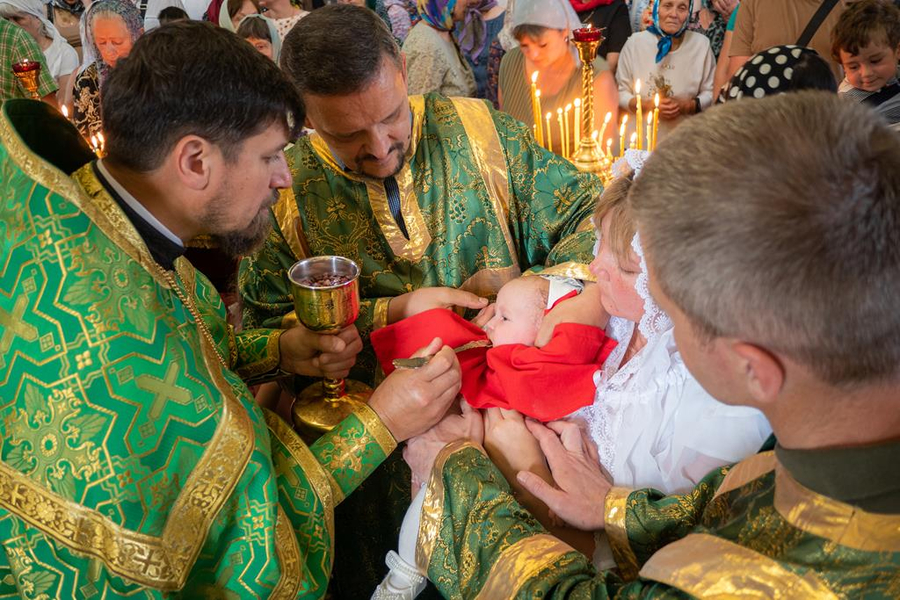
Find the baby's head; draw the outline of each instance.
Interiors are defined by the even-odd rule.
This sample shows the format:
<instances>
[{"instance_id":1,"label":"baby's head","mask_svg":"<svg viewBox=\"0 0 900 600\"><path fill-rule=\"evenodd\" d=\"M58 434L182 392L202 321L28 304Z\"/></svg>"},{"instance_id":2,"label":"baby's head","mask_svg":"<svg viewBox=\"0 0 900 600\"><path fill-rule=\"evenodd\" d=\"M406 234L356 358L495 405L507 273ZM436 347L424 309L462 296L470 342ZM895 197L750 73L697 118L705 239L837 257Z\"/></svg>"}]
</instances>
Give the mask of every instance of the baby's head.
<instances>
[{"instance_id":1,"label":"baby's head","mask_svg":"<svg viewBox=\"0 0 900 600\"><path fill-rule=\"evenodd\" d=\"M504 285L498 292L494 315L484 327L486 333L494 346L514 344L534 345L544 314L548 299L550 283L545 278L537 276L525 276L513 280Z\"/></svg>"}]
</instances>

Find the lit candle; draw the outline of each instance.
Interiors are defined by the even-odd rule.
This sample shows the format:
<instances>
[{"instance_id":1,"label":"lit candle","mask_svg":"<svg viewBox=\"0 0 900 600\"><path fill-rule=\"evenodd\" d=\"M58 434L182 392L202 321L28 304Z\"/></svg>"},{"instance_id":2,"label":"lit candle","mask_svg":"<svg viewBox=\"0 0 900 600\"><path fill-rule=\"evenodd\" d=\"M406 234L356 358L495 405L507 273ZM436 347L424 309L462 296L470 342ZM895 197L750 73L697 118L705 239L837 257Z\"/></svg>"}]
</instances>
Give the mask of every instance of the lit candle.
<instances>
[{"instance_id":1,"label":"lit candle","mask_svg":"<svg viewBox=\"0 0 900 600\"><path fill-rule=\"evenodd\" d=\"M98 132L97 135L97 139L99 144L98 146L101 154L105 154L105 139L102 133L103 132Z\"/></svg>"},{"instance_id":2,"label":"lit candle","mask_svg":"<svg viewBox=\"0 0 900 600\"><path fill-rule=\"evenodd\" d=\"M631 136L629 145L629 149L636 149L636 145L638 137L638 136L637 132L633 132Z\"/></svg>"},{"instance_id":3,"label":"lit candle","mask_svg":"<svg viewBox=\"0 0 900 600\"><path fill-rule=\"evenodd\" d=\"M636 100L636 123L637 145L637 149L642 149L642 130L643 124L642 111L641 82L639 78L635 83L634 92Z\"/></svg>"},{"instance_id":4,"label":"lit candle","mask_svg":"<svg viewBox=\"0 0 900 600\"><path fill-rule=\"evenodd\" d=\"M603 140L606 129L608 125L612 118L612 112L608 112L605 116L604 121L600 130L599 135L599 140Z\"/></svg>"},{"instance_id":5,"label":"lit candle","mask_svg":"<svg viewBox=\"0 0 900 600\"><path fill-rule=\"evenodd\" d=\"M646 139L647 143L646 147L648 151L651 151L653 147L652 144L652 132L653 114L651 113L647 115L647 120Z\"/></svg>"},{"instance_id":6,"label":"lit candle","mask_svg":"<svg viewBox=\"0 0 900 600\"><path fill-rule=\"evenodd\" d=\"M598 139L599 135L599 131L595 129L592 133L591 137L592 141L596 143Z\"/></svg>"},{"instance_id":7,"label":"lit candle","mask_svg":"<svg viewBox=\"0 0 900 600\"><path fill-rule=\"evenodd\" d=\"M574 130L574 144L573 153L577 151L580 144L582 124L581 123L581 105L582 103L580 98L576 98L574 101L574 120L573 124Z\"/></svg>"},{"instance_id":8,"label":"lit candle","mask_svg":"<svg viewBox=\"0 0 900 600\"><path fill-rule=\"evenodd\" d=\"M552 113L547 111L546 116L546 126L547 134L546 145L545 147L552 152L552 132L551 125Z\"/></svg>"},{"instance_id":9,"label":"lit candle","mask_svg":"<svg viewBox=\"0 0 900 600\"><path fill-rule=\"evenodd\" d=\"M654 97L654 102L653 121L652 148L649 150L655 150L658 142L659 112L660 98L659 93L656 93Z\"/></svg>"},{"instance_id":10,"label":"lit candle","mask_svg":"<svg viewBox=\"0 0 900 600\"><path fill-rule=\"evenodd\" d=\"M99 157L101 157L100 149L99 149L97 137L96 135L91 135L90 140L91 147L95 154Z\"/></svg>"},{"instance_id":11,"label":"lit candle","mask_svg":"<svg viewBox=\"0 0 900 600\"><path fill-rule=\"evenodd\" d=\"M69 115L67 107L64 103L61 107L61 112L65 119L67 120L69 119Z\"/></svg>"},{"instance_id":12,"label":"lit candle","mask_svg":"<svg viewBox=\"0 0 900 600\"><path fill-rule=\"evenodd\" d=\"M533 114L533 121L537 126L535 130L537 142L541 145L543 142L543 138L540 126L541 121L540 117L541 113L539 94L536 84L539 72L535 71L531 77L531 94Z\"/></svg>"},{"instance_id":13,"label":"lit candle","mask_svg":"<svg viewBox=\"0 0 900 600\"><path fill-rule=\"evenodd\" d=\"M570 136L570 125L569 127L570 118L569 114L572 108L572 104L570 103L565 106L564 111L565 142L565 157L568 158L570 157L573 149L572 146L572 139Z\"/></svg>"},{"instance_id":14,"label":"lit candle","mask_svg":"<svg viewBox=\"0 0 900 600\"><path fill-rule=\"evenodd\" d=\"M611 151L611 147L613 142L613 138L611 136L608 140L607 138L606 147L606 153L607 157L611 162L613 158L613 156Z\"/></svg>"},{"instance_id":15,"label":"lit candle","mask_svg":"<svg viewBox=\"0 0 900 600\"><path fill-rule=\"evenodd\" d=\"M625 136L627 125L628 116L629 115L625 114L622 119L619 133L620 139L620 156L623 156L626 149L625 142Z\"/></svg>"},{"instance_id":16,"label":"lit candle","mask_svg":"<svg viewBox=\"0 0 900 600\"><path fill-rule=\"evenodd\" d=\"M557 112L557 117L560 134L560 155L564 157L566 156L566 142L564 125L563 118L563 109L558 107Z\"/></svg>"}]
</instances>

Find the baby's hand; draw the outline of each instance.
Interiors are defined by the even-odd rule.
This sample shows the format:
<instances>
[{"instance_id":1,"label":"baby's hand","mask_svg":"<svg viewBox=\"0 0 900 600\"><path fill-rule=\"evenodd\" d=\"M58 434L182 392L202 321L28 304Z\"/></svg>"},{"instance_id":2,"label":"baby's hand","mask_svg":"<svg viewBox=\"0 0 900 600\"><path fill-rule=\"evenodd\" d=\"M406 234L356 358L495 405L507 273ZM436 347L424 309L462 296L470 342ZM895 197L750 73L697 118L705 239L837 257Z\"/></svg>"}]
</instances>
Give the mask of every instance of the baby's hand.
<instances>
[{"instance_id":1,"label":"baby's hand","mask_svg":"<svg viewBox=\"0 0 900 600\"><path fill-rule=\"evenodd\" d=\"M517 411L497 408L489 408L484 411L484 446L490 458L510 480L514 482L516 473L520 471L539 470L547 471L543 453L538 441L525 425L524 416Z\"/></svg>"}]
</instances>

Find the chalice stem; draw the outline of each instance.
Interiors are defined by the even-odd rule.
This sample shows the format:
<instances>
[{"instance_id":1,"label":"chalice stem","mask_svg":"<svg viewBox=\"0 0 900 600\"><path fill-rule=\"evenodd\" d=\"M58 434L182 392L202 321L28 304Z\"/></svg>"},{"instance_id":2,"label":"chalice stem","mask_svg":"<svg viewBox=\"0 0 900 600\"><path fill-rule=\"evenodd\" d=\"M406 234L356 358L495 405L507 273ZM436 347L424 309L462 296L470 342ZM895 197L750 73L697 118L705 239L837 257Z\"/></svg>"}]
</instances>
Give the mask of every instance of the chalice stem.
<instances>
[{"instance_id":1,"label":"chalice stem","mask_svg":"<svg viewBox=\"0 0 900 600\"><path fill-rule=\"evenodd\" d=\"M338 401L345 395L345 383L344 379L340 379L324 378L323 385L326 400L333 402Z\"/></svg>"}]
</instances>

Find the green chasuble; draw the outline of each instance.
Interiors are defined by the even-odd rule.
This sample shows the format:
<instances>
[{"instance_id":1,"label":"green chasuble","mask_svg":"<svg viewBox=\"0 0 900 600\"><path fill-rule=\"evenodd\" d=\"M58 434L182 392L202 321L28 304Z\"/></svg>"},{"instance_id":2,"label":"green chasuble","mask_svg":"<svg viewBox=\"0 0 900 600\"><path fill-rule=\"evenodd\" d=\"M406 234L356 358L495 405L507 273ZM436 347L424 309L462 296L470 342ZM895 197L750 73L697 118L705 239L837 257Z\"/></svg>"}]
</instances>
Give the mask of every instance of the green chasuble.
<instances>
[{"instance_id":1,"label":"green chasuble","mask_svg":"<svg viewBox=\"0 0 900 600\"><path fill-rule=\"evenodd\" d=\"M277 372L277 332L262 330L236 335L226 325L224 306L213 288L183 257L176 260L176 272L165 272L153 259L126 215L96 178L83 142L61 116L38 101L6 101L0 120L0 376L0 597L53 598L271 598L323 597L333 561L333 510L397 445L373 411L365 406L309 448L276 415L259 410L238 372L259 377Z\"/></svg>"},{"instance_id":2,"label":"green chasuble","mask_svg":"<svg viewBox=\"0 0 900 600\"><path fill-rule=\"evenodd\" d=\"M900 597L900 481L890 473L900 462L900 443L866 450L853 461L852 471L841 469L851 461L830 461L825 453L806 461L824 482L818 486L829 490L852 487L854 482L881 482L864 494L852 489L841 498L870 498L865 508L818 493L798 482L779 459L781 450L760 453L733 466L714 470L689 494L665 497L653 490L612 489L605 502L606 531L619 569L597 573L586 557L550 535L513 499L506 481L480 448L468 442L455 442L440 452L426 490L415 560L446 597L451 599L612 598L704 598L815 599L860 598L887 599ZM889 504L892 512L873 511Z\"/></svg>"},{"instance_id":3,"label":"green chasuble","mask_svg":"<svg viewBox=\"0 0 900 600\"><path fill-rule=\"evenodd\" d=\"M596 177L578 172L571 164L537 145L527 128L507 114L492 110L485 101L429 95L410 97L412 134L404 165L395 178L400 194L400 208L409 237L405 237L392 216L384 183L345 171L318 134L302 139L288 152L294 183L273 209L275 227L262 250L242 262L239 281L246 327L290 325L293 307L285 271L298 259L318 255L340 255L356 261L360 267L361 316L356 324L366 344L350 377L372 384L376 377L376 363L367 338L371 331L386 324L388 303L392 297L424 287L447 286L490 297L506 282L535 267L554 265L556 272L593 280L585 266L591 261L594 236L590 218L603 184ZM401 521L410 498L408 469L397 454L338 511L337 554L334 582L338 598L352 600L369 596L385 574L384 554L395 547Z\"/></svg>"}]
</instances>

